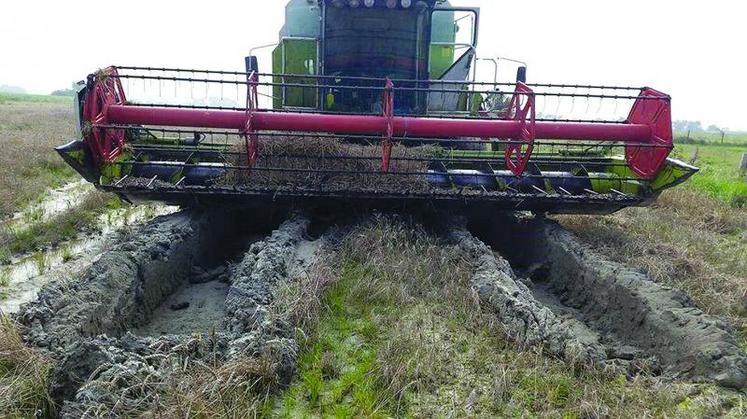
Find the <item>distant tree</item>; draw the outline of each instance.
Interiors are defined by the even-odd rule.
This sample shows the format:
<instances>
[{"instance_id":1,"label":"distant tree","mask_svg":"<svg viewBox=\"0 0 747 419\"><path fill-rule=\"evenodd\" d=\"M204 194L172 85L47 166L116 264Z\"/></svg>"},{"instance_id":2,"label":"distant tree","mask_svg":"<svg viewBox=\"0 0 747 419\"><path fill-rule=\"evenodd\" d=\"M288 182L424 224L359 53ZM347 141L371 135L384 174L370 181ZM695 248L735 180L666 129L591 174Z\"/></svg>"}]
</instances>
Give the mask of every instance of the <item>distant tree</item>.
<instances>
[{"instance_id":1,"label":"distant tree","mask_svg":"<svg viewBox=\"0 0 747 419\"><path fill-rule=\"evenodd\" d=\"M676 132L685 132L689 131L694 132L702 132L703 130L702 123L699 121L677 120L673 122L673 130Z\"/></svg>"},{"instance_id":2,"label":"distant tree","mask_svg":"<svg viewBox=\"0 0 747 419\"><path fill-rule=\"evenodd\" d=\"M686 128L687 131L696 132L703 132L702 122L698 121L688 121Z\"/></svg>"},{"instance_id":3,"label":"distant tree","mask_svg":"<svg viewBox=\"0 0 747 419\"><path fill-rule=\"evenodd\" d=\"M723 130L717 126L715 125L709 125L707 129L708 132L722 132Z\"/></svg>"},{"instance_id":4,"label":"distant tree","mask_svg":"<svg viewBox=\"0 0 747 419\"><path fill-rule=\"evenodd\" d=\"M26 90L22 88L17 86L4 85L0 85L0 92L15 94L26 94Z\"/></svg>"},{"instance_id":5,"label":"distant tree","mask_svg":"<svg viewBox=\"0 0 747 419\"><path fill-rule=\"evenodd\" d=\"M673 131L678 132L682 132L686 131L688 121L682 120L677 120L673 122Z\"/></svg>"}]
</instances>

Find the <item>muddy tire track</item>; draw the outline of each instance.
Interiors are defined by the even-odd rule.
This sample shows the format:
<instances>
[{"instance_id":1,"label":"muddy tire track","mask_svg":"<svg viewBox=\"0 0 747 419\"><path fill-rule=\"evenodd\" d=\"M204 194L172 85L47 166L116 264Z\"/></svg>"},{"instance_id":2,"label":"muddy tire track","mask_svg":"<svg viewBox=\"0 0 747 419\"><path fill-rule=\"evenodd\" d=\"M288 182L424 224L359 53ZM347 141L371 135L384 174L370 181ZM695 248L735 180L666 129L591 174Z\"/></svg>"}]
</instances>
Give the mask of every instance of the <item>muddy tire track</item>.
<instances>
[{"instance_id":1,"label":"muddy tire track","mask_svg":"<svg viewBox=\"0 0 747 419\"><path fill-rule=\"evenodd\" d=\"M483 306L497 315L511 338L526 345L543 345L547 351L570 362L579 362L621 369L632 373L640 371L696 381L712 381L726 387L739 389L747 386L747 356L738 346L732 329L723 319L703 313L683 292L659 285L641 273L606 259L555 223L541 219L509 219L499 221L473 220L468 227L452 231L453 239L474 258L477 268L471 282ZM476 231L490 246L468 232Z\"/></svg>"},{"instance_id":2,"label":"muddy tire track","mask_svg":"<svg viewBox=\"0 0 747 419\"><path fill-rule=\"evenodd\" d=\"M262 359L272 365L270 381L279 387L289 384L295 371L297 348L292 327L287 319L268 315L267 306L272 303L275 291L313 262L324 238L309 238L310 221L304 215L255 217L248 221L240 213L218 211L207 213L180 213L155 219L123 240L106 253L80 277L51 284L41 292L36 302L27 306L17 315L28 343L49 353L59 361L52 378L52 395L61 407L60 417L142 413L158 403L160 385L184 372L182 362L229 362ZM212 302L193 306L188 299L205 286L216 286ZM186 299L177 309L171 308L178 299Z\"/></svg>"}]
</instances>

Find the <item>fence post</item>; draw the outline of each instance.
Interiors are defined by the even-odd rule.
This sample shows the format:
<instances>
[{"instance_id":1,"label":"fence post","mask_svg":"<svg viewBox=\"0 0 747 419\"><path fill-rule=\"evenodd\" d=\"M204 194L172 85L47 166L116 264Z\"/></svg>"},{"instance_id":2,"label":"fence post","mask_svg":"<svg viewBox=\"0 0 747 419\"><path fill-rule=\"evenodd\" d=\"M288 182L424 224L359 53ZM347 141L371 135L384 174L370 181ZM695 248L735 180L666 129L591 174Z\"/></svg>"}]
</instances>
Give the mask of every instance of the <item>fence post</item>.
<instances>
[{"instance_id":1,"label":"fence post","mask_svg":"<svg viewBox=\"0 0 747 419\"><path fill-rule=\"evenodd\" d=\"M740 172L743 173L747 172L747 153L743 153L743 154L740 166Z\"/></svg>"}]
</instances>

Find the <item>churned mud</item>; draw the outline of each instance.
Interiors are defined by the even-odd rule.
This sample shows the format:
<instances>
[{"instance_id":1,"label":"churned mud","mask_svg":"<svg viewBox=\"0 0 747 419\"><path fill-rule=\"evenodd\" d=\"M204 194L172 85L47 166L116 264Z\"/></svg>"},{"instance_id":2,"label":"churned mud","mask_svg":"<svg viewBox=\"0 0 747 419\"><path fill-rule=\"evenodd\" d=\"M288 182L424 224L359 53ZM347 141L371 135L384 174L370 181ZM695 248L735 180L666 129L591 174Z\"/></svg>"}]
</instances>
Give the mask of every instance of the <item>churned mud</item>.
<instances>
[{"instance_id":1,"label":"churned mud","mask_svg":"<svg viewBox=\"0 0 747 419\"><path fill-rule=\"evenodd\" d=\"M111 210L99 216L95 223L96 234L87 233L76 239L62 244L57 248L13 259L8 267L0 267L0 273L7 276L9 283L3 290L3 296L0 300L0 311L7 313L17 313L22 305L34 300L42 287L59 279L77 275L95 262L111 243L119 241L118 236L123 229L137 226L157 216L170 214L176 211L176 207L152 204ZM53 203L45 201L42 205L48 208L55 208ZM50 196L57 197L56 191ZM78 199L76 194L72 199ZM78 186L76 190L83 187Z\"/></svg>"},{"instance_id":2,"label":"churned mud","mask_svg":"<svg viewBox=\"0 0 747 419\"><path fill-rule=\"evenodd\" d=\"M555 223L538 219L494 219L488 220L473 220L468 227L491 246L476 238L465 229L453 231L453 237L475 258L477 267L472 282L482 304L500 318L509 336L521 343L544 346L546 350L569 361L657 374L700 381L714 381L726 387L743 388L747 385L747 355L738 347L732 328L721 319L704 313L683 293L657 284L641 273L604 258Z\"/></svg>"},{"instance_id":3,"label":"churned mud","mask_svg":"<svg viewBox=\"0 0 747 419\"><path fill-rule=\"evenodd\" d=\"M289 383L293 375L297 348L292 327L284 319L270 316L267 309L277 288L301 273L315 258L322 239L309 238L309 219L296 214L282 222L283 214L249 216L239 211L226 210L207 213L179 213L157 218L115 244L78 277L57 281L46 286L33 303L23 307L16 317L23 327L27 343L49 352L58 362L53 379L52 394L62 407L60 416L143 414L158 399L160 390L173 374L184 373L175 358L197 362L243 360L270 356L279 383ZM136 395L129 390L135 385L143 385Z\"/></svg>"}]
</instances>

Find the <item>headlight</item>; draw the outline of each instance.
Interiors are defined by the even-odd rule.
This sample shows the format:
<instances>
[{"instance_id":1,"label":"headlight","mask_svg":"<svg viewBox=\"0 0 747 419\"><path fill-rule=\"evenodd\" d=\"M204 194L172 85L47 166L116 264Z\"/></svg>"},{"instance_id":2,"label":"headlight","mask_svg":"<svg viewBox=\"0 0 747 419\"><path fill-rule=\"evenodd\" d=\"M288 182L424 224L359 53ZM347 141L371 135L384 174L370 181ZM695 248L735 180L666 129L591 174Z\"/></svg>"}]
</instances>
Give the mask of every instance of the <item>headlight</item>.
<instances>
[{"instance_id":1,"label":"headlight","mask_svg":"<svg viewBox=\"0 0 747 419\"><path fill-rule=\"evenodd\" d=\"M360 0L350 0L349 2L349 6L353 8L356 8L360 6Z\"/></svg>"},{"instance_id":2,"label":"headlight","mask_svg":"<svg viewBox=\"0 0 747 419\"><path fill-rule=\"evenodd\" d=\"M401 0L401 4L403 8L409 8L412 4L412 0Z\"/></svg>"},{"instance_id":3,"label":"headlight","mask_svg":"<svg viewBox=\"0 0 747 419\"><path fill-rule=\"evenodd\" d=\"M393 9L397 7L397 0L387 0L386 6L390 9Z\"/></svg>"},{"instance_id":4,"label":"headlight","mask_svg":"<svg viewBox=\"0 0 747 419\"><path fill-rule=\"evenodd\" d=\"M375 4L375 0L364 0L364 5L369 8L373 7Z\"/></svg>"}]
</instances>

